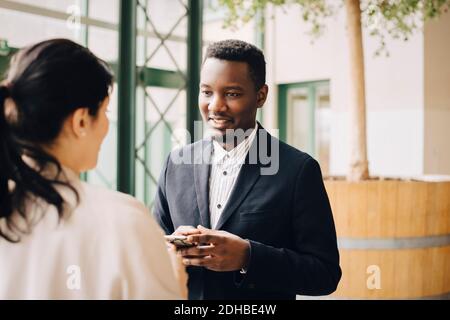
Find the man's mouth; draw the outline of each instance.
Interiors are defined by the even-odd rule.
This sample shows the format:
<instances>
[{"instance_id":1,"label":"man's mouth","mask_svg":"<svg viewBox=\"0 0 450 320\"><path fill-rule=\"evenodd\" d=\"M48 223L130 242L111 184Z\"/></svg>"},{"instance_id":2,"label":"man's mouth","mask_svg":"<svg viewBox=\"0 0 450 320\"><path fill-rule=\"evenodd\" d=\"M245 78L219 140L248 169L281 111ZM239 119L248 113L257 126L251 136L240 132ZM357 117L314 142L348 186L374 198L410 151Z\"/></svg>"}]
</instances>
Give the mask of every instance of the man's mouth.
<instances>
[{"instance_id":1,"label":"man's mouth","mask_svg":"<svg viewBox=\"0 0 450 320\"><path fill-rule=\"evenodd\" d=\"M217 117L209 117L208 121L209 120L212 123L213 127L218 128L216 129L226 128L229 124L233 122L231 118Z\"/></svg>"}]
</instances>

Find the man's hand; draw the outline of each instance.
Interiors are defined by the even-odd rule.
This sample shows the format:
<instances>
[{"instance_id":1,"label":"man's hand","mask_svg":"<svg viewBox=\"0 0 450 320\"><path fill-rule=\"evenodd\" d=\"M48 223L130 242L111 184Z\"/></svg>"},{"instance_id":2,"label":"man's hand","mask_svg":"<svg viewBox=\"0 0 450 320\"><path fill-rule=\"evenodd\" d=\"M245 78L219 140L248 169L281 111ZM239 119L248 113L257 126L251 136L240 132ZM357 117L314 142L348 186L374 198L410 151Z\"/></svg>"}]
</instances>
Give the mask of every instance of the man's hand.
<instances>
[{"instance_id":1,"label":"man's hand","mask_svg":"<svg viewBox=\"0 0 450 320\"><path fill-rule=\"evenodd\" d=\"M183 258L184 265L201 266L214 271L235 271L247 267L249 256L250 245L248 241L226 231L213 230L198 226L197 229L199 233L189 235L187 240L201 245L197 247L182 248L178 249Z\"/></svg>"},{"instance_id":2,"label":"man's hand","mask_svg":"<svg viewBox=\"0 0 450 320\"><path fill-rule=\"evenodd\" d=\"M174 235L183 236L187 236L195 234L199 234L202 232L196 228L192 226L186 226L182 225L184 226L180 226L171 234Z\"/></svg>"}]
</instances>

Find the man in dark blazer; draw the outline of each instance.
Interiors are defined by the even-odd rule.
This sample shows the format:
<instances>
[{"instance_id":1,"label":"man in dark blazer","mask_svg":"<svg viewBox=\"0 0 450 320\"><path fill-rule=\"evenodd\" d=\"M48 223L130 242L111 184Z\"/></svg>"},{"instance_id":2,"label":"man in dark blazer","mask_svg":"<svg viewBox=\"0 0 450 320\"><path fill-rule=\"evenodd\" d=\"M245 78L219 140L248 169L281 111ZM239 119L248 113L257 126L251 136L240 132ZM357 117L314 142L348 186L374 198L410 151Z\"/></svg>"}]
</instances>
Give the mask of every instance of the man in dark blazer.
<instances>
[{"instance_id":1,"label":"man in dark blazer","mask_svg":"<svg viewBox=\"0 0 450 320\"><path fill-rule=\"evenodd\" d=\"M225 40L209 45L202 67L199 100L199 106L204 120L212 132L212 137L204 139L174 151L169 155L161 174L154 206L154 216L167 234L184 235L197 246L178 249L189 274L189 299L295 299L296 294L307 295L326 295L335 291L341 275L334 222L328 198L325 190L319 165L312 157L280 141L268 133L256 120L256 112L265 102L268 90L265 80L265 63L263 53L253 45L237 40ZM227 180L232 182L220 184L233 173L221 172L220 162L212 160L219 155L232 156L237 149L246 160L237 169L235 179ZM244 139L227 139L240 129L246 132ZM226 201L217 204L212 201Z\"/></svg>"}]
</instances>

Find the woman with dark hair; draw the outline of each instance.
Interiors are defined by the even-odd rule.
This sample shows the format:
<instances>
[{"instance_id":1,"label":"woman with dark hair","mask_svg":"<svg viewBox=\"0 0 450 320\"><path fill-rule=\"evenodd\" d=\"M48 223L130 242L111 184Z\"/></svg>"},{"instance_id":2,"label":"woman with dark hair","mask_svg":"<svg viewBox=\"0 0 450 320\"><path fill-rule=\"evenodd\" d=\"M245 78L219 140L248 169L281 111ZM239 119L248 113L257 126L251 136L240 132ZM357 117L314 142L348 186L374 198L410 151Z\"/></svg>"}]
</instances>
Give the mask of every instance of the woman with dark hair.
<instances>
[{"instance_id":1,"label":"woman with dark hair","mask_svg":"<svg viewBox=\"0 0 450 320\"><path fill-rule=\"evenodd\" d=\"M96 187L80 181L79 174L96 166L100 146L107 133L109 122L106 114L113 77L107 65L85 48L69 40L55 39L42 42L20 50L13 58L5 81L0 88L0 299L184 299L185 292L184 273L175 271L176 261L167 251L162 231L153 220L145 206L130 196Z\"/></svg>"}]
</instances>

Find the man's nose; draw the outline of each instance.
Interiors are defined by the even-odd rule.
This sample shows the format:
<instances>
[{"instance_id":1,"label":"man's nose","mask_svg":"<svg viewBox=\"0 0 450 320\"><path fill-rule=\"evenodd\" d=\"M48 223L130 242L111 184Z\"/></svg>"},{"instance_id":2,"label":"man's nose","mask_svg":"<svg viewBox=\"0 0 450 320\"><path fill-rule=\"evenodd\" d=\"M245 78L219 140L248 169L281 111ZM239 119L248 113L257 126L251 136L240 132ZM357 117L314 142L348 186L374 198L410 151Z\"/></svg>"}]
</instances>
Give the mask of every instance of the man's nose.
<instances>
[{"instance_id":1,"label":"man's nose","mask_svg":"<svg viewBox=\"0 0 450 320\"><path fill-rule=\"evenodd\" d=\"M225 100L220 97L217 95L215 95L208 105L208 110L212 112L221 112L226 111L227 108Z\"/></svg>"}]
</instances>

